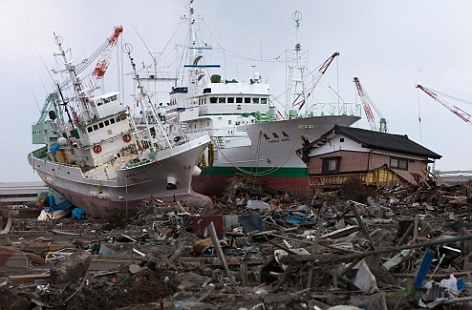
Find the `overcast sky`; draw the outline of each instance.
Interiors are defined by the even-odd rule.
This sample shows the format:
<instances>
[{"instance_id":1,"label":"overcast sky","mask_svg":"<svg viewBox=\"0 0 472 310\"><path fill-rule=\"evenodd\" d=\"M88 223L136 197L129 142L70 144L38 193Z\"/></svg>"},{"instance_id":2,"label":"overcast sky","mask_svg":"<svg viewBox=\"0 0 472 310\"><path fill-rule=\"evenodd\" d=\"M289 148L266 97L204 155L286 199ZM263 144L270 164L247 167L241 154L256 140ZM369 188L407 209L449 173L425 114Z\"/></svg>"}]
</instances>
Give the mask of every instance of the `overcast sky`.
<instances>
[{"instance_id":1,"label":"overcast sky","mask_svg":"<svg viewBox=\"0 0 472 310\"><path fill-rule=\"evenodd\" d=\"M360 102L352 78L357 75L375 105L387 120L390 133L403 134L444 157L436 162L436 170L471 170L472 127L438 103L414 87L419 84L455 97L472 101L471 75L472 63L472 2L468 0L459 1L423 0L372 1L340 0L321 1L317 0L195 0L196 14L204 18L205 26L212 37L209 43L215 47L215 60L218 51L224 57L220 74L227 79L248 80L255 69L269 83L273 94L278 95L284 92L285 66L281 63L254 59L274 59L295 44L295 29L291 14L297 10L303 13L298 38L302 46L310 51L309 63L314 69L336 51L341 52L317 88L315 95L322 98L324 89L339 89L339 94L345 101ZM0 69L0 92L2 99L0 117L2 159L0 163L0 182L40 180L27 163L26 155L38 146L31 144L31 125L36 122L45 97L52 89L51 79L41 59L52 69L54 63L53 54L56 50L52 32L63 36L65 48L71 47L75 61L91 55L111 34L114 26L123 25L122 43L131 43L134 48L133 56L138 64L151 64L147 48L153 53L161 52L187 12L187 0L122 1L114 0L27 0L2 0L0 4ZM472 114L472 105L449 97L442 96L446 101ZM369 125L365 118L354 126L368 129ZM126 87L131 88L131 81L125 79ZM107 84L108 91L117 90Z\"/></svg>"}]
</instances>

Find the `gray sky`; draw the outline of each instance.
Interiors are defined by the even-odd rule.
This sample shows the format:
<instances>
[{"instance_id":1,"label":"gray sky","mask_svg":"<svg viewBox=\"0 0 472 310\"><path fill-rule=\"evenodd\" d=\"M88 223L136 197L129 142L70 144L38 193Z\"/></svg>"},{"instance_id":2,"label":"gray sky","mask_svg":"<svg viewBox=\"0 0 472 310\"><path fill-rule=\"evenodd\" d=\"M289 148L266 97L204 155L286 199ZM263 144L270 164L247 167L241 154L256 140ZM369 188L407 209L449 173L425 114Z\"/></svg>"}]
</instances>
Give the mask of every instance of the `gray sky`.
<instances>
[{"instance_id":1,"label":"gray sky","mask_svg":"<svg viewBox=\"0 0 472 310\"><path fill-rule=\"evenodd\" d=\"M291 17L294 10L302 11L303 17L298 37L303 48L310 50L310 66L315 68L337 50L341 53L321 81L314 95L323 99L325 88L339 89L339 95L346 101L359 101L352 78L358 76L363 86L376 106L387 120L390 133L403 134L444 157L435 163L438 170L470 170L471 140L472 127L415 87L419 84L472 102L471 74L472 62L472 2L467 0L460 1L422 0L372 1L340 0L321 1L317 0L195 0L196 13L204 18L205 26L214 38L210 42L215 48L219 45L225 49L221 75L225 78L249 79L254 69L271 85L272 93L276 96L284 92L285 67L282 63L240 60L230 55L256 59L273 59L295 45L295 27ZM111 35L114 26L123 25L124 31L121 42L133 44L136 63L150 64L151 60L140 37L152 52L161 51L180 22L180 17L187 13L187 0L126 1L108 0L26 0L3 0L0 4L1 45L0 50L0 92L2 99L0 115L2 160L0 164L0 182L39 180L27 163L26 154L39 146L31 145L31 125L39 119L39 110L52 86L51 80L41 60L40 55L50 69L54 64L53 53L57 51L53 41L53 30L64 38L64 47L72 49L75 60L81 60L91 54ZM442 96L446 101L472 113L472 105ZM364 128L370 127L364 117L356 126ZM215 49L215 59L223 54L221 49ZM126 79L126 87L130 88L132 83ZM108 91L117 90L107 84ZM126 60L124 70L129 72Z\"/></svg>"}]
</instances>

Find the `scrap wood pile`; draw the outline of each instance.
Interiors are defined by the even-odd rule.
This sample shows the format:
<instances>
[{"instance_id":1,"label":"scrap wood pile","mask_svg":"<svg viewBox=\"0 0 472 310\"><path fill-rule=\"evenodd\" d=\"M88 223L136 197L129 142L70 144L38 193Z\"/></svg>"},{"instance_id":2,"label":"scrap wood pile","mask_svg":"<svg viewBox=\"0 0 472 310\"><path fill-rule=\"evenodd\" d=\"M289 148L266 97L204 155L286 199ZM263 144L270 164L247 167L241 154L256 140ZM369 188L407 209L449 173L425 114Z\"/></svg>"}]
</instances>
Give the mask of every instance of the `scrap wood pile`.
<instances>
[{"instance_id":1,"label":"scrap wood pile","mask_svg":"<svg viewBox=\"0 0 472 310\"><path fill-rule=\"evenodd\" d=\"M234 309L373 309L472 308L472 285L471 182L458 185L415 188L401 187L377 190L363 201L353 200L359 193L338 192L317 194L309 201L296 201L284 194L264 192L260 189L253 193L241 183L236 188L233 183L224 197L215 200L213 209L209 210L184 202L164 202L150 198L134 219L112 219L106 222L89 219L81 221L70 218L40 222L13 216L13 223L6 232L11 213L2 210L0 245L0 309Z\"/></svg>"}]
</instances>

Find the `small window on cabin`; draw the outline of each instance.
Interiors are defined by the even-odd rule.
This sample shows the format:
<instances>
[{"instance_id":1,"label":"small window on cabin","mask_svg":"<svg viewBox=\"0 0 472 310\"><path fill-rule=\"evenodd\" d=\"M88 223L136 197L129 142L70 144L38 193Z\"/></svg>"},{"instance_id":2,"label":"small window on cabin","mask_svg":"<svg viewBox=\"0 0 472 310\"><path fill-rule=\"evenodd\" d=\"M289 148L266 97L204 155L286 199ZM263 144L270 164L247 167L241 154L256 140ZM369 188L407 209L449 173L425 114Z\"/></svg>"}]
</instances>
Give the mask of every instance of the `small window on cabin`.
<instances>
[{"instance_id":1,"label":"small window on cabin","mask_svg":"<svg viewBox=\"0 0 472 310\"><path fill-rule=\"evenodd\" d=\"M93 125L93 127L94 131L99 129L97 124Z\"/></svg>"},{"instance_id":2,"label":"small window on cabin","mask_svg":"<svg viewBox=\"0 0 472 310\"><path fill-rule=\"evenodd\" d=\"M340 142L344 142L344 138L340 138Z\"/></svg>"},{"instance_id":3,"label":"small window on cabin","mask_svg":"<svg viewBox=\"0 0 472 310\"><path fill-rule=\"evenodd\" d=\"M224 97L219 97L219 103L225 103L226 102L226 98Z\"/></svg>"},{"instance_id":4,"label":"small window on cabin","mask_svg":"<svg viewBox=\"0 0 472 310\"><path fill-rule=\"evenodd\" d=\"M261 104L267 104L267 98L261 98Z\"/></svg>"},{"instance_id":5,"label":"small window on cabin","mask_svg":"<svg viewBox=\"0 0 472 310\"><path fill-rule=\"evenodd\" d=\"M391 157L390 160L390 167L393 168L404 170L408 170L408 161L407 159L397 158Z\"/></svg>"},{"instance_id":6,"label":"small window on cabin","mask_svg":"<svg viewBox=\"0 0 472 310\"><path fill-rule=\"evenodd\" d=\"M115 123L115 119L113 118L111 118L110 121L111 124L114 124Z\"/></svg>"},{"instance_id":7,"label":"small window on cabin","mask_svg":"<svg viewBox=\"0 0 472 310\"><path fill-rule=\"evenodd\" d=\"M227 99L227 103L234 103L234 97L228 97Z\"/></svg>"},{"instance_id":8,"label":"small window on cabin","mask_svg":"<svg viewBox=\"0 0 472 310\"><path fill-rule=\"evenodd\" d=\"M237 110L241 110L241 105L237 105Z\"/></svg>"},{"instance_id":9,"label":"small window on cabin","mask_svg":"<svg viewBox=\"0 0 472 310\"><path fill-rule=\"evenodd\" d=\"M335 157L331 158L326 158L322 159L322 173L331 173L336 172L339 170L339 166L340 158L338 157Z\"/></svg>"},{"instance_id":10,"label":"small window on cabin","mask_svg":"<svg viewBox=\"0 0 472 310\"><path fill-rule=\"evenodd\" d=\"M204 98L204 99L203 103L206 104L207 104L207 98Z\"/></svg>"},{"instance_id":11,"label":"small window on cabin","mask_svg":"<svg viewBox=\"0 0 472 310\"><path fill-rule=\"evenodd\" d=\"M279 138L277 134L275 133L273 133L273 137L276 139Z\"/></svg>"},{"instance_id":12,"label":"small window on cabin","mask_svg":"<svg viewBox=\"0 0 472 310\"><path fill-rule=\"evenodd\" d=\"M251 103L251 98L249 97L245 97L244 99L244 103Z\"/></svg>"},{"instance_id":13,"label":"small window on cabin","mask_svg":"<svg viewBox=\"0 0 472 310\"><path fill-rule=\"evenodd\" d=\"M110 102L110 99L108 98L103 98L103 101L105 104Z\"/></svg>"},{"instance_id":14,"label":"small window on cabin","mask_svg":"<svg viewBox=\"0 0 472 310\"><path fill-rule=\"evenodd\" d=\"M88 133L92 132L93 130L93 128L92 127L88 127L87 129Z\"/></svg>"},{"instance_id":15,"label":"small window on cabin","mask_svg":"<svg viewBox=\"0 0 472 310\"><path fill-rule=\"evenodd\" d=\"M110 100L113 101L117 100L117 95L114 95L110 97Z\"/></svg>"},{"instance_id":16,"label":"small window on cabin","mask_svg":"<svg viewBox=\"0 0 472 310\"><path fill-rule=\"evenodd\" d=\"M97 102L97 106L99 106L103 105L103 102L101 100Z\"/></svg>"},{"instance_id":17,"label":"small window on cabin","mask_svg":"<svg viewBox=\"0 0 472 310\"><path fill-rule=\"evenodd\" d=\"M104 122L105 126L109 126L110 125L110 121L109 120L105 120Z\"/></svg>"},{"instance_id":18,"label":"small window on cabin","mask_svg":"<svg viewBox=\"0 0 472 310\"><path fill-rule=\"evenodd\" d=\"M103 128L104 127L104 123L102 122L100 122L99 125L100 128Z\"/></svg>"},{"instance_id":19,"label":"small window on cabin","mask_svg":"<svg viewBox=\"0 0 472 310\"><path fill-rule=\"evenodd\" d=\"M210 103L215 104L213 103L217 103L217 97L210 97Z\"/></svg>"},{"instance_id":20,"label":"small window on cabin","mask_svg":"<svg viewBox=\"0 0 472 310\"><path fill-rule=\"evenodd\" d=\"M210 125L210 122L208 120L207 122L207 127L211 126Z\"/></svg>"},{"instance_id":21,"label":"small window on cabin","mask_svg":"<svg viewBox=\"0 0 472 310\"><path fill-rule=\"evenodd\" d=\"M232 121L230 120L228 120L228 125L231 125Z\"/></svg>"},{"instance_id":22,"label":"small window on cabin","mask_svg":"<svg viewBox=\"0 0 472 310\"><path fill-rule=\"evenodd\" d=\"M243 102L243 98L241 97L236 97L236 103L242 103Z\"/></svg>"}]
</instances>

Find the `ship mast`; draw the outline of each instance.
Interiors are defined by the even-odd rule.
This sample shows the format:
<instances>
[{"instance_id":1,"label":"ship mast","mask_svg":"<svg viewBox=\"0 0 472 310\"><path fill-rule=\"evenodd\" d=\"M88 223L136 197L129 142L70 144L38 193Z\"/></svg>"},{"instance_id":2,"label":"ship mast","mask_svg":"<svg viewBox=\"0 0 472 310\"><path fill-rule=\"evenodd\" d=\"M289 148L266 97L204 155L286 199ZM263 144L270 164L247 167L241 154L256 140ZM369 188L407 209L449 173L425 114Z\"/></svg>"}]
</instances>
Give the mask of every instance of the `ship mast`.
<instances>
[{"instance_id":1,"label":"ship mast","mask_svg":"<svg viewBox=\"0 0 472 310\"><path fill-rule=\"evenodd\" d=\"M203 50L212 50L211 46L207 44L199 45L197 41L197 37L195 27L196 22L195 15L194 7L193 6L194 0L189 0L189 14L188 18L189 26L189 41L187 45L190 51L188 54L188 64L183 65L185 68L189 68L189 72L187 84L188 85L190 97L195 96L198 92L198 83L205 75L204 68L218 68L221 66L217 64L203 64L199 62L203 59Z\"/></svg>"},{"instance_id":2,"label":"ship mast","mask_svg":"<svg viewBox=\"0 0 472 310\"><path fill-rule=\"evenodd\" d=\"M87 120L90 120L92 114L89 108L89 102L88 98L85 94L84 90L83 90L81 81L77 73L74 65L67 59L66 54L62 46L63 41L62 37L57 35L53 32L55 42L58 47L59 53L55 56L61 56L65 65L66 69L70 76L75 94L80 106L86 114ZM61 98L66 106L66 110L70 118L69 112L64 98ZM61 87L58 84L58 90L62 97ZM75 119L77 117L73 111ZM75 120L76 123L79 120Z\"/></svg>"},{"instance_id":3,"label":"ship mast","mask_svg":"<svg viewBox=\"0 0 472 310\"><path fill-rule=\"evenodd\" d=\"M302 19L302 13L299 11L294 11L292 15L292 19L296 22L295 29L296 27L295 38L295 46L294 50L287 51L287 58L289 52L293 53L294 51L294 56L290 57L291 59L287 59L288 67L287 89L286 110L286 117L296 117L299 113L295 111L291 112L291 108L294 102L301 99L303 100L305 99L304 88L305 90L304 79L304 73L305 67L302 60L307 56L302 54L301 45L298 41L298 35L300 26L300 22Z\"/></svg>"}]
</instances>

